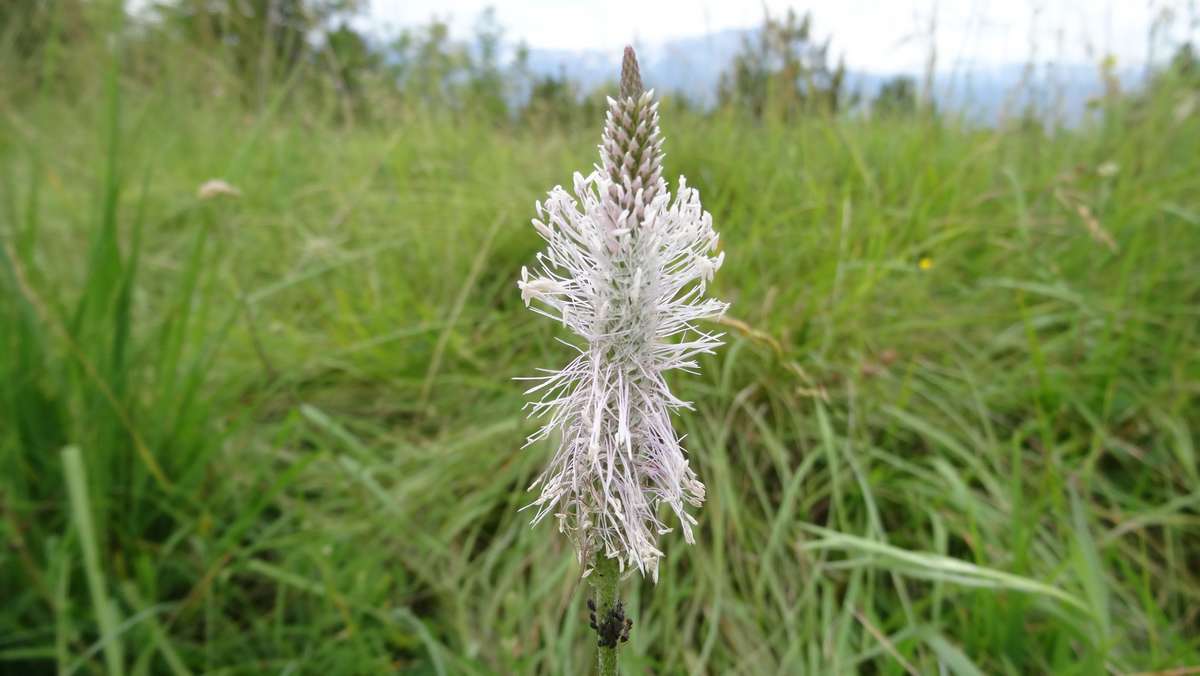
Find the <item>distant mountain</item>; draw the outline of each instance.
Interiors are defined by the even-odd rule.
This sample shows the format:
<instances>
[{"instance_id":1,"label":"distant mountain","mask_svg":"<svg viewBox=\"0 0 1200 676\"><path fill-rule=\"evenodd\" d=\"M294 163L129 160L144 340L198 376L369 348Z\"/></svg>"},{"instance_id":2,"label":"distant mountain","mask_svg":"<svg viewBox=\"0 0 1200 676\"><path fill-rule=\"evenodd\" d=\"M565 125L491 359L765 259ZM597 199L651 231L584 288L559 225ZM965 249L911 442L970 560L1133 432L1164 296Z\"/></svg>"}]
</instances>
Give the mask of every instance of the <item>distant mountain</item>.
<instances>
[{"instance_id":1,"label":"distant mountain","mask_svg":"<svg viewBox=\"0 0 1200 676\"><path fill-rule=\"evenodd\" d=\"M1001 114L1018 114L1032 103L1040 111L1052 113L1071 123L1081 120L1088 100L1102 93L1104 84L1097 66L1089 64L1065 64L1041 65L1031 71L1025 64L1014 63L1004 65L962 66L952 71L937 73L934 82L934 101L942 110L958 112L980 122L995 122ZM698 37L685 38L638 48L644 82L662 92L678 92L703 105L714 104L720 77L747 39L755 37L757 29L729 29ZM569 50L532 48L529 53L529 68L537 75L565 76L587 91L616 81L615 56L606 50ZM876 73L851 69L847 73L847 85L869 102L888 79L903 74L921 80L921 75L912 73ZM1136 87L1144 79L1144 68L1125 67L1116 73L1124 88Z\"/></svg>"},{"instance_id":2,"label":"distant mountain","mask_svg":"<svg viewBox=\"0 0 1200 676\"><path fill-rule=\"evenodd\" d=\"M722 73L742 46L744 39L752 35L752 31L740 29L729 29L703 36L678 39L655 45L637 47L644 82L662 92L679 92L700 103L709 105L715 102L718 81ZM564 75L587 92L617 79L613 54L604 50L571 50L531 48L529 52L529 64L532 71L538 75L557 76Z\"/></svg>"}]
</instances>

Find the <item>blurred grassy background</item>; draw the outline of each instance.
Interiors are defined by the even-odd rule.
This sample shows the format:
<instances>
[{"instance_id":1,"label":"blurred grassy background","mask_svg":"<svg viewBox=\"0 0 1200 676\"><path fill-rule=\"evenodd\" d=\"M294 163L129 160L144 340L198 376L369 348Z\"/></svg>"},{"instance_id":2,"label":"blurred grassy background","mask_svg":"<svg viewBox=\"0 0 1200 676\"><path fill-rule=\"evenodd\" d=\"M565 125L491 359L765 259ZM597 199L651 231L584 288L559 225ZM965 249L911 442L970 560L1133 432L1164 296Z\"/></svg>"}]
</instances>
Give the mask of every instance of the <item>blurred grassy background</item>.
<instances>
[{"instance_id":1,"label":"blurred grassy background","mask_svg":"<svg viewBox=\"0 0 1200 676\"><path fill-rule=\"evenodd\" d=\"M600 120L500 121L477 110L421 106L368 82L369 115L353 115L318 65L243 87L232 62L182 41L140 34L102 2L51 25L70 37L2 68L7 95L0 105L0 607L0 671L7 673L587 673L593 650L573 551L551 526L528 528L525 491L550 449L518 450L529 429L515 377L565 361L557 327L524 311L514 281L540 245L529 223L535 199L593 163ZM623 659L628 673L1119 673L1200 665L1200 491L1194 429L1200 417L1200 120L1195 72L1164 71L1144 93L1103 98L1090 125L1048 131L1028 118L986 129L920 110L900 115L750 115L730 105L709 113L667 100L663 114L669 169L700 189L729 253L714 292L732 303L729 346L674 386L698 407L678 420L708 494L695 547L668 536L660 584L626 582L635 627ZM197 188L215 177L239 192L201 198Z\"/></svg>"}]
</instances>

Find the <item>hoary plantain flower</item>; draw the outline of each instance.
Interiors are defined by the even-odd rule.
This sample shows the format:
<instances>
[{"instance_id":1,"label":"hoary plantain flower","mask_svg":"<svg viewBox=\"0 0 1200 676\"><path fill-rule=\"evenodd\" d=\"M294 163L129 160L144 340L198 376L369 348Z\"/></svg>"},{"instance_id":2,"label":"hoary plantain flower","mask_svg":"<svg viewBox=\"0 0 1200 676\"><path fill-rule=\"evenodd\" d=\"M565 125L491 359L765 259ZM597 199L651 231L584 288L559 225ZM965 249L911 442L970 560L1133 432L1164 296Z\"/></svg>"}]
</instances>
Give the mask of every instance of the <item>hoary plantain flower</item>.
<instances>
[{"instance_id":1,"label":"hoary plantain flower","mask_svg":"<svg viewBox=\"0 0 1200 676\"><path fill-rule=\"evenodd\" d=\"M707 286L723 260L709 214L702 209L698 193L681 177L673 198L662 175L663 143L654 91L643 91L634 50L626 47L619 99L609 99L598 164L589 175L574 174L574 196L558 186L538 205L534 227L547 244L532 271L523 267L518 285L527 307L560 323L583 342L571 363L557 371L547 370L526 393L540 398L527 404L531 415L545 418L544 425L527 439L526 446L553 435L559 442L551 463L530 488L539 490L533 524L552 514L574 542L581 562L590 567L614 559L658 580L659 536L673 529L659 517L659 505L668 504L687 542L692 543L695 520L687 508L701 505L706 491L689 464L671 420L672 411L691 406L671 393L664 376L671 370L696 371L698 354L714 352L722 336L699 329L696 321L721 316L728 304L705 296Z\"/></svg>"}]
</instances>

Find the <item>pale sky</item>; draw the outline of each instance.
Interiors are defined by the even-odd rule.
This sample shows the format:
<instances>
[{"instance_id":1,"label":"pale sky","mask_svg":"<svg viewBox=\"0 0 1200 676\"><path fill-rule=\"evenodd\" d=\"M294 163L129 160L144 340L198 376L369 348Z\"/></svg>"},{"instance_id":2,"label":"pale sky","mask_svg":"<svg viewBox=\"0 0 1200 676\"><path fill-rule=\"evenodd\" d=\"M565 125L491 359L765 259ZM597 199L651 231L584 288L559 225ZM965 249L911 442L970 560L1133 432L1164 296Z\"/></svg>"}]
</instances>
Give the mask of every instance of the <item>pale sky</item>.
<instances>
[{"instance_id":1,"label":"pale sky","mask_svg":"<svg viewBox=\"0 0 1200 676\"><path fill-rule=\"evenodd\" d=\"M506 39L544 48L620 50L627 42L648 47L674 38L699 36L728 28L745 28L761 25L764 4L775 15L782 15L788 7L811 11L817 36L833 35L833 53L844 55L850 68L878 72L920 72L928 59L932 34L937 46L937 69L945 71L967 63L978 66L1029 62L1031 54L1038 62L1094 62L1111 53L1121 65L1142 64L1151 53L1149 35L1154 21L1173 16L1154 58L1163 58L1163 45L1197 34L1200 0L828 0L812 2L705 0L369 0L369 9L357 24L381 33L425 23L433 16L449 21L455 36L468 37L479 13L494 5L499 22L507 29Z\"/></svg>"}]
</instances>

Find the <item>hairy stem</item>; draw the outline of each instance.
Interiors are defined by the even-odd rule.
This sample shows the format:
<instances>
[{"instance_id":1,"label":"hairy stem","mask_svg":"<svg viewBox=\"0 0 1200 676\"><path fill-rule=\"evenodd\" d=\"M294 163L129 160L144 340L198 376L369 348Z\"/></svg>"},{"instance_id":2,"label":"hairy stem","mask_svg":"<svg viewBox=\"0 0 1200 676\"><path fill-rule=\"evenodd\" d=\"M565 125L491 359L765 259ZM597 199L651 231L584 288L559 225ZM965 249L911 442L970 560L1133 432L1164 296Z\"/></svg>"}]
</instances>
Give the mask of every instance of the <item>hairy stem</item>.
<instances>
[{"instance_id":1,"label":"hairy stem","mask_svg":"<svg viewBox=\"0 0 1200 676\"><path fill-rule=\"evenodd\" d=\"M601 551L594 555L592 574L588 578L595 595L595 614L598 623L602 623L605 618L609 617L619 600L619 572L617 560L606 557ZM614 676L618 675L617 656L618 641L610 647L598 646L598 675L603 676Z\"/></svg>"}]
</instances>

